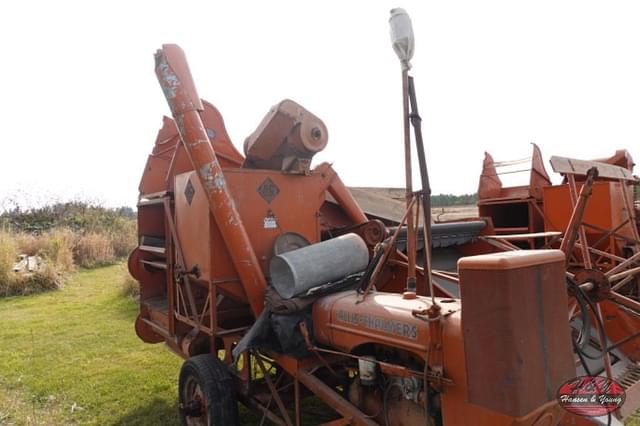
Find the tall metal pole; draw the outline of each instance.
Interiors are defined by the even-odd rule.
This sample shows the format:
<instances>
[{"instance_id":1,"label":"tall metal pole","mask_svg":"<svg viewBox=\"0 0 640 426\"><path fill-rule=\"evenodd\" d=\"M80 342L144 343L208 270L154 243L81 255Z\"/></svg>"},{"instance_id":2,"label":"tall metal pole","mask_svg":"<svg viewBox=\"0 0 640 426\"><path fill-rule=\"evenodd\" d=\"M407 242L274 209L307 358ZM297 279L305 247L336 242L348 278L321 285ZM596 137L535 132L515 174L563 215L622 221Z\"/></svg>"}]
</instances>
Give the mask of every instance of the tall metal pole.
<instances>
[{"instance_id":1,"label":"tall metal pole","mask_svg":"<svg viewBox=\"0 0 640 426\"><path fill-rule=\"evenodd\" d=\"M403 67L402 74L402 88L404 145L405 155L405 169L406 191L405 196L407 209L413 210L412 206L413 194L412 175L411 152L409 109L409 94L408 96L409 81L408 70ZM412 210L407 216L407 246L408 266L406 288L407 296L416 293L416 231L414 225L414 215Z\"/></svg>"},{"instance_id":2,"label":"tall metal pole","mask_svg":"<svg viewBox=\"0 0 640 426\"><path fill-rule=\"evenodd\" d=\"M424 249L424 277L427 283L433 303L435 303L435 299L433 286L431 264L431 191L426 161L421 125L421 118L418 111L414 80L410 75L409 80L409 96L411 111L409 116L415 132L416 148L419 164L422 188L421 195L423 210L423 227Z\"/></svg>"},{"instance_id":3,"label":"tall metal pole","mask_svg":"<svg viewBox=\"0 0 640 426\"><path fill-rule=\"evenodd\" d=\"M416 237L414 223L414 215L412 207L413 193L412 176L409 107L409 78L408 71L411 66L410 61L413 55L414 47L414 36L410 17L402 8L391 9L391 15L389 20L392 46L401 62L402 72L403 129L404 135L405 165L406 191L406 203L408 212L407 219L407 246L408 266L405 298L415 297L416 291Z\"/></svg>"}]
</instances>

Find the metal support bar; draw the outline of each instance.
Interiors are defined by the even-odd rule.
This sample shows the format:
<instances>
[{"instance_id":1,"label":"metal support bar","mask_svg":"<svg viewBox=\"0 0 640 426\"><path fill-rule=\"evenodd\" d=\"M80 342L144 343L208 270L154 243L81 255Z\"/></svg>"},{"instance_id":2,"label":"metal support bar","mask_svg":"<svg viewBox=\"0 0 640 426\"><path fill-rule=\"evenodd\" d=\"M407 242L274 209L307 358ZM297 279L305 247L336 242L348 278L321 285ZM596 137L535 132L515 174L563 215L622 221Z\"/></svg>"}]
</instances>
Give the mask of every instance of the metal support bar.
<instances>
[{"instance_id":1,"label":"metal support bar","mask_svg":"<svg viewBox=\"0 0 640 426\"><path fill-rule=\"evenodd\" d=\"M405 222L410 214L412 208L416 201L414 197L411 202L404 215L391 238L386 247L383 248L384 252L381 258L378 263L375 267L368 284L364 291L362 296L362 300L364 300L368 294L370 290L375 284L377 279L389 256L392 247L394 247L402 226Z\"/></svg>"},{"instance_id":2,"label":"metal support bar","mask_svg":"<svg viewBox=\"0 0 640 426\"><path fill-rule=\"evenodd\" d=\"M424 256L424 268L426 277L433 303L435 303L432 278L431 273L431 240L432 236L431 227L431 191L425 153L421 124L422 120L419 114L413 76L408 76L408 86L411 111L410 118L414 131L416 142L416 149L418 157L421 179L422 190L420 195L423 207L423 229L425 245Z\"/></svg>"},{"instance_id":3,"label":"metal support bar","mask_svg":"<svg viewBox=\"0 0 640 426\"><path fill-rule=\"evenodd\" d=\"M622 241L624 241L630 244L636 245L640 244L640 241L626 236L618 233L614 233L613 236L618 239ZM599 226L591 224L587 222L583 222L583 226L587 228L590 228L600 232L607 232L608 230Z\"/></svg>"},{"instance_id":4,"label":"metal support bar","mask_svg":"<svg viewBox=\"0 0 640 426\"><path fill-rule=\"evenodd\" d=\"M298 378L296 378L298 377L294 378L294 395L295 417L295 422L296 426L301 426L301 407L300 388L300 384Z\"/></svg>"},{"instance_id":5,"label":"metal support bar","mask_svg":"<svg viewBox=\"0 0 640 426\"><path fill-rule=\"evenodd\" d=\"M285 374L283 371L276 380L274 387L278 390L278 386L281 380L284 378ZM266 408L268 411L273 400L274 399L273 394L271 394L266 406ZM260 425L264 424L264 420L266 419L266 414L263 414L263 416L261 420ZM281 391L284 387L279 389Z\"/></svg>"},{"instance_id":6,"label":"metal support bar","mask_svg":"<svg viewBox=\"0 0 640 426\"><path fill-rule=\"evenodd\" d=\"M356 426L377 426L377 423L368 418L368 416L341 396L333 389L328 386L323 382L305 370L298 370L297 377L301 383L335 410Z\"/></svg>"},{"instance_id":7,"label":"metal support bar","mask_svg":"<svg viewBox=\"0 0 640 426\"><path fill-rule=\"evenodd\" d=\"M629 222L629 219L626 219L615 227L609 230L600 238L594 243L593 242L592 247L596 247L611 237L611 236L616 234L616 232Z\"/></svg>"},{"instance_id":8,"label":"metal support bar","mask_svg":"<svg viewBox=\"0 0 640 426\"><path fill-rule=\"evenodd\" d=\"M597 175L597 169L591 168L587 174L587 178L582 186L579 197L576 201L566 232L561 244L560 249L564 252L568 263L579 234L579 230L585 211L588 199L591 195L591 191L594 180ZM575 197L575 179L572 179L574 175L569 175L570 188L572 196L572 201ZM586 251L586 239L582 240L583 245L583 251ZM586 257L588 259L588 251Z\"/></svg>"},{"instance_id":9,"label":"metal support bar","mask_svg":"<svg viewBox=\"0 0 640 426\"><path fill-rule=\"evenodd\" d=\"M635 278L635 276L631 275L629 275L611 287L611 291L616 291L620 289Z\"/></svg>"},{"instance_id":10,"label":"metal support bar","mask_svg":"<svg viewBox=\"0 0 640 426\"><path fill-rule=\"evenodd\" d=\"M627 213L628 219L631 224L631 230L633 237L636 241L640 241L640 236L637 227L633 225L635 225L635 211L633 203L631 200L627 191L627 187L626 183L624 179L620 179L619 181L622 189L622 193L623 199Z\"/></svg>"},{"instance_id":11,"label":"metal support bar","mask_svg":"<svg viewBox=\"0 0 640 426\"><path fill-rule=\"evenodd\" d=\"M604 274L608 277L610 277L632 265L638 261L640 260L640 252L638 252L607 272Z\"/></svg>"},{"instance_id":12,"label":"metal support bar","mask_svg":"<svg viewBox=\"0 0 640 426\"><path fill-rule=\"evenodd\" d=\"M603 361L605 369L606 374L608 379L613 379L613 375L611 359L609 351L604 351L603 356ZM607 341L606 330L598 325L600 345L603 349L607 347ZM593 314L599 315L600 319L604 318L601 307L601 303L597 301L596 306L597 312ZM604 324L603 320L600 324Z\"/></svg>"},{"instance_id":13,"label":"metal support bar","mask_svg":"<svg viewBox=\"0 0 640 426\"><path fill-rule=\"evenodd\" d=\"M487 238L483 236L479 236L478 238L483 241L491 245L504 251L514 251L521 250L520 248L507 241L501 239L491 238Z\"/></svg>"},{"instance_id":14,"label":"metal support bar","mask_svg":"<svg viewBox=\"0 0 640 426\"><path fill-rule=\"evenodd\" d=\"M446 297L450 298L454 298L458 297L447 290L437 283L438 282L433 281L433 289L436 289L442 293ZM405 262L393 259L387 263L392 264L400 265L406 268L407 267L406 256L403 252L397 251L397 255L402 259L405 259ZM423 280L425 280L424 275L425 277L424 268L416 265L416 270L418 274L422 274ZM459 278L449 276L445 278L459 285ZM432 275L438 276L434 270Z\"/></svg>"},{"instance_id":15,"label":"metal support bar","mask_svg":"<svg viewBox=\"0 0 640 426\"><path fill-rule=\"evenodd\" d=\"M176 252L176 262L180 270L179 273L181 273L189 305L189 312L188 316L193 318L199 326L201 325L196 306L189 279L185 272L187 272L182 250L181 249L181 245L176 231L172 213L171 213L169 200L165 197L164 202L164 210Z\"/></svg>"},{"instance_id":16,"label":"metal support bar","mask_svg":"<svg viewBox=\"0 0 640 426\"><path fill-rule=\"evenodd\" d=\"M261 357L258 353L254 353L254 356L258 365L269 388L272 396L276 403L279 409L282 416L283 416L287 426L294 426L287 411L279 395L277 390L272 381L269 373L265 367Z\"/></svg>"},{"instance_id":17,"label":"metal support bar","mask_svg":"<svg viewBox=\"0 0 640 426\"><path fill-rule=\"evenodd\" d=\"M614 292L609 293L609 298L621 305L626 307L639 313L640 313L640 303L634 300Z\"/></svg>"},{"instance_id":18,"label":"metal support bar","mask_svg":"<svg viewBox=\"0 0 640 426\"><path fill-rule=\"evenodd\" d=\"M592 247L588 247L588 250L592 253L601 257L602 258L603 257L620 262L624 262L626 259L604 251L596 249ZM580 247L583 245L580 243L575 242L576 246Z\"/></svg>"},{"instance_id":19,"label":"metal support bar","mask_svg":"<svg viewBox=\"0 0 640 426\"><path fill-rule=\"evenodd\" d=\"M627 277L631 276L635 276L639 271L640 273L640 267L634 267L636 268L629 269L625 271L617 273L608 277L610 281L614 281Z\"/></svg>"},{"instance_id":20,"label":"metal support bar","mask_svg":"<svg viewBox=\"0 0 640 426\"><path fill-rule=\"evenodd\" d=\"M416 252L413 208L414 198L412 183L411 147L410 138L409 103L408 97L409 95L409 81L408 70L403 67L402 72L403 131L404 141L405 167L406 192L405 196L407 209L409 213L406 219L407 227L407 246L408 264L406 290L409 292L413 291L415 294L416 273L415 269L416 263Z\"/></svg>"},{"instance_id":21,"label":"metal support bar","mask_svg":"<svg viewBox=\"0 0 640 426\"><path fill-rule=\"evenodd\" d=\"M268 409L264 405L253 398L249 397L245 397L240 394L238 398L245 406L252 408L261 412L267 418L276 425L281 426L286 426L285 422L278 416Z\"/></svg>"}]
</instances>

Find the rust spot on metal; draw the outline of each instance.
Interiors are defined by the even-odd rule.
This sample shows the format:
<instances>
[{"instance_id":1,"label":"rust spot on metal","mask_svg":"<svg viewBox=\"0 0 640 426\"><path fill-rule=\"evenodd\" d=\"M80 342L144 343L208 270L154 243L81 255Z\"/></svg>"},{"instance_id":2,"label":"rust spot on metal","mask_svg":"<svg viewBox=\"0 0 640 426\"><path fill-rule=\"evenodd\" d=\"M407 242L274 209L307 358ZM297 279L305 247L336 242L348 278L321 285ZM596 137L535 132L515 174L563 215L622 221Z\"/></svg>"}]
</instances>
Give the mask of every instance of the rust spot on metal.
<instances>
[{"instance_id":1,"label":"rust spot on metal","mask_svg":"<svg viewBox=\"0 0 640 426\"><path fill-rule=\"evenodd\" d=\"M174 120L179 133L180 137L183 138L185 134L184 120L184 116L176 114L174 114Z\"/></svg>"},{"instance_id":2,"label":"rust spot on metal","mask_svg":"<svg viewBox=\"0 0 640 426\"><path fill-rule=\"evenodd\" d=\"M191 143L190 144L190 145L192 148L197 146L201 144L208 144L210 143L209 140L200 139L195 141Z\"/></svg>"},{"instance_id":3,"label":"rust spot on metal","mask_svg":"<svg viewBox=\"0 0 640 426\"><path fill-rule=\"evenodd\" d=\"M168 101L175 98L180 84L179 80L173 71L169 66L166 60L166 58L163 52L159 51L156 55L156 65L157 71L160 77L161 86L164 94Z\"/></svg>"}]
</instances>

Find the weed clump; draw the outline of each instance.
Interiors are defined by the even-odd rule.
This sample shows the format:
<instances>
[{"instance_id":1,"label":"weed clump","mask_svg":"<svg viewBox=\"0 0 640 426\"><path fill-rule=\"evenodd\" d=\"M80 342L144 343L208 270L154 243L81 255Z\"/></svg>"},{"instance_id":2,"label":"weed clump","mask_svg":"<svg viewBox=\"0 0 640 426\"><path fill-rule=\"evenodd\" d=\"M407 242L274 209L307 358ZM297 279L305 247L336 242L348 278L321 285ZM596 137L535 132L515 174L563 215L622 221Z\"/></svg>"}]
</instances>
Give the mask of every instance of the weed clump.
<instances>
[{"instance_id":1,"label":"weed clump","mask_svg":"<svg viewBox=\"0 0 640 426\"><path fill-rule=\"evenodd\" d=\"M122 281L121 295L125 297L129 297L135 300L139 299L140 291L140 287L138 281L133 278L130 274L124 264L121 269Z\"/></svg>"},{"instance_id":2,"label":"weed clump","mask_svg":"<svg viewBox=\"0 0 640 426\"><path fill-rule=\"evenodd\" d=\"M14 278L13 266L18 254L15 240L12 237L9 233L0 230L0 294L5 293L4 289L11 285Z\"/></svg>"},{"instance_id":3,"label":"weed clump","mask_svg":"<svg viewBox=\"0 0 640 426\"><path fill-rule=\"evenodd\" d=\"M80 202L54 204L36 209L22 210L18 208L0 214L0 296L23 295L59 288L63 285L66 277L78 267L91 268L113 264L127 257L137 244L136 224L133 211L129 208L111 209ZM42 259L42 264L33 271L13 272L13 266L18 260L18 255L36 256Z\"/></svg>"},{"instance_id":4,"label":"weed clump","mask_svg":"<svg viewBox=\"0 0 640 426\"><path fill-rule=\"evenodd\" d=\"M75 262L79 267L90 268L111 264L115 262L116 258L114 249L108 236L93 232L79 237L74 247L73 253Z\"/></svg>"},{"instance_id":5,"label":"weed clump","mask_svg":"<svg viewBox=\"0 0 640 426\"><path fill-rule=\"evenodd\" d=\"M12 269L15 263L18 255L18 245L10 233L4 232L0 232L0 296L26 295L48 290L60 288L63 284L66 272L58 264L51 262L43 264L37 271L26 273L17 273Z\"/></svg>"}]
</instances>

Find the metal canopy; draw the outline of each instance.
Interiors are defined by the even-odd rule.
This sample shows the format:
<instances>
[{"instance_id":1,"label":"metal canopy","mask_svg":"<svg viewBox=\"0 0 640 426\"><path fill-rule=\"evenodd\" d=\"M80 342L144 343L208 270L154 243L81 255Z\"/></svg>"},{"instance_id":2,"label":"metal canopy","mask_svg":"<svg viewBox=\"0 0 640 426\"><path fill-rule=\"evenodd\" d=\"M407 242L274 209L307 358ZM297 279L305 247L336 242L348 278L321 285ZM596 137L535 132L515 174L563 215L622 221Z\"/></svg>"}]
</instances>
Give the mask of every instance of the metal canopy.
<instances>
[{"instance_id":1,"label":"metal canopy","mask_svg":"<svg viewBox=\"0 0 640 426\"><path fill-rule=\"evenodd\" d=\"M636 177L626 168L594 161L588 161L556 156L552 156L550 160L551 165L554 171L561 174L586 175L588 170L594 167L596 167L598 171L598 177L602 178L617 179L634 182L639 182L640 180Z\"/></svg>"}]
</instances>

